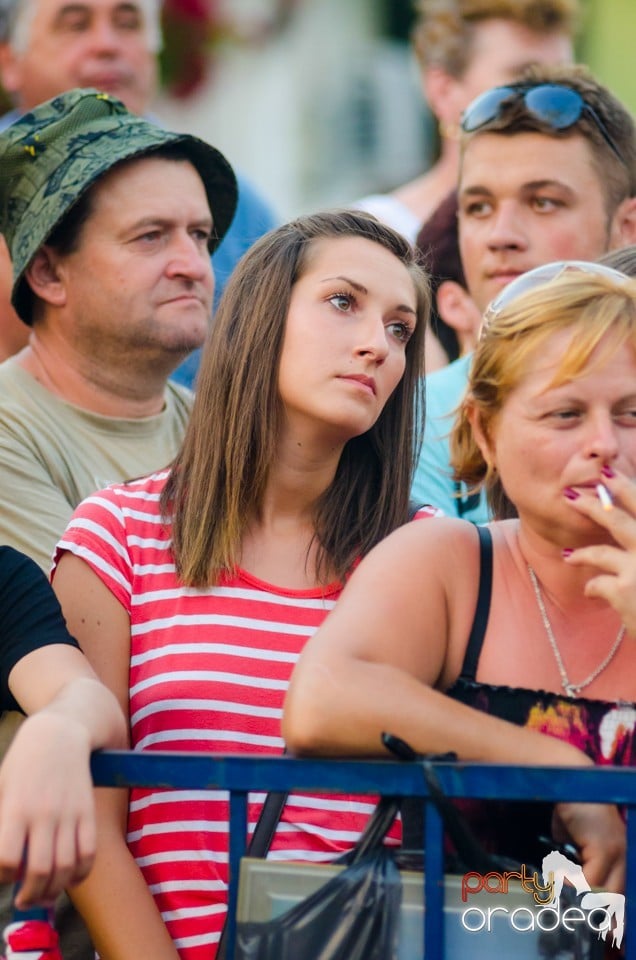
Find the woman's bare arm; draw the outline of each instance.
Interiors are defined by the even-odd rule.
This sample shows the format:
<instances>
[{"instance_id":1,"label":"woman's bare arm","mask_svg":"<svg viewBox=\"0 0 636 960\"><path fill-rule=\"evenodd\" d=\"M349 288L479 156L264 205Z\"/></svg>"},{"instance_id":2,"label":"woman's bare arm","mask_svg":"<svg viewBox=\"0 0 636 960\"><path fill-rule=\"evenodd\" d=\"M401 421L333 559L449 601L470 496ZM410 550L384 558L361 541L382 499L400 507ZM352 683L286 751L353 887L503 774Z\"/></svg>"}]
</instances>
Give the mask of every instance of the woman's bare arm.
<instances>
[{"instance_id":1,"label":"woman's bare arm","mask_svg":"<svg viewBox=\"0 0 636 960\"><path fill-rule=\"evenodd\" d=\"M582 753L566 744L515 726L454 701L443 692L459 673L475 608L479 563L477 536L473 527L460 521L441 519L404 526L376 547L355 571L333 611L306 645L294 671L285 704L282 732L289 747L299 753L370 755L382 753L381 733L387 730L406 740L418 753L456 752L461 758L524 763L585 763Z\"/></svg>"},{"instance_id":2,"label":"woman's bare arm","mask_svg":"<svg viewBox=\"0 0 636 960\"><path fill-rule=\"evenodd\" d=\"M97 793L97 853L94 866L86 880L71 891L72 899L84 918L95 945L103 960L137 960L141 957L151 957L155 960L178 960L178 955L145 881L126 844L128 795L126 790L100 789ZM86 563L73 555L64 554L59 562L53 584L69 626L99 677L114 693L128 718L128 684L130 653L130 625L128 613Z\"/></svg>"}]
</instances>

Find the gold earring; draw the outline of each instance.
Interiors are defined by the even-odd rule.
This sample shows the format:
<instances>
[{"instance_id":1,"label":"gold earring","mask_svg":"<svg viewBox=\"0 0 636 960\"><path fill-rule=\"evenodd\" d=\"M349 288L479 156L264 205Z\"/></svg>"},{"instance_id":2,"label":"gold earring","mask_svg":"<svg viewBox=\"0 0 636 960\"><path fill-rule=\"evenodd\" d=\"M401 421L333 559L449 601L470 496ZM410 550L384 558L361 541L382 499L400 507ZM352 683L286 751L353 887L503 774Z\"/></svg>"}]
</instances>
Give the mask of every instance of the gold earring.
<instances>
[{"instance_id":1,"label":"gold earring","mask_svg":"<svg viewBox=\"0 0 636 960\"><path fill-rule=\"evenodd\" d=\"M458 123L454 123L443 121L439 121L439 129L441 136L445 139L456 141L460 139L460 127Z\"/></svg>"}]
</instances>

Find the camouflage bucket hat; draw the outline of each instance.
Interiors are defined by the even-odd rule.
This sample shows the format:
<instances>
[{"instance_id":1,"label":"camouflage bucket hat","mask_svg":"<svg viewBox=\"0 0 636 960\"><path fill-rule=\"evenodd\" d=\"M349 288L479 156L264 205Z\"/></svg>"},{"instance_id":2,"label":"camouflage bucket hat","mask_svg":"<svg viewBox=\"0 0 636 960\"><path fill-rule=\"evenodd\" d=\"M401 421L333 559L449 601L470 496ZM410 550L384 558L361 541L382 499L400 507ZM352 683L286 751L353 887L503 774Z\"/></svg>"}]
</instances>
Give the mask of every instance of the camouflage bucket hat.
<instances>
[{"instance_id":1,"label":"camouflage bucket hat","mask_svg":"<svg viewBox=\"0 0 636 960\"><path fill-rule=\"evenodd\" d=\"M23 275L33 257L71 208L95 181L119 162L147 155L167 145L177 145L192 163L203 181L214 222L214 237L210 244L211 252L216 248L230 226L237 205L238 191L233 170L223 155L205 142L190 135L170 132L129 112L119 100L96 90L78 89L63 94L34 108L0 134L0 231L6 239L13 263L12 303L23 322L31 323L31 291Z\"/></svg>"}]
</instances>

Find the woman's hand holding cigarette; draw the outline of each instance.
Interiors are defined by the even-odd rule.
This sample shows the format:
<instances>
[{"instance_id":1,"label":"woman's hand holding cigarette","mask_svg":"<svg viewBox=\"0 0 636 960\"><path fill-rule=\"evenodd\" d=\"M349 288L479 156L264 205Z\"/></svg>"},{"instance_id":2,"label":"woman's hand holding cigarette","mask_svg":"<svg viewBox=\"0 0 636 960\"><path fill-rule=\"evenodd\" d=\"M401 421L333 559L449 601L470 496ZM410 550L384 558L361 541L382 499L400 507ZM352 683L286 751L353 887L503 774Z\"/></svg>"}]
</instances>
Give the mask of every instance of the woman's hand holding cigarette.
<instances>
[{"instance_id":1,"label":"woman's hand holding cigarette","mask_svg":"<svg viewBox=\"0 0 636 960\"><path fill-rule=\"evenodd\" d=\"M602 598L609 602L620 615L629 634L636 637L636 485L625 476L606 466L603 471L604 479L596 488L596 497L580 497L570 502L572 507L587 516L610 533L615 544L602 544L576 549L565 558L565 562L575 565L589 565L597 568L600 572L586 583L585 592L586 596Z\"/></svg>"}]
</instances>

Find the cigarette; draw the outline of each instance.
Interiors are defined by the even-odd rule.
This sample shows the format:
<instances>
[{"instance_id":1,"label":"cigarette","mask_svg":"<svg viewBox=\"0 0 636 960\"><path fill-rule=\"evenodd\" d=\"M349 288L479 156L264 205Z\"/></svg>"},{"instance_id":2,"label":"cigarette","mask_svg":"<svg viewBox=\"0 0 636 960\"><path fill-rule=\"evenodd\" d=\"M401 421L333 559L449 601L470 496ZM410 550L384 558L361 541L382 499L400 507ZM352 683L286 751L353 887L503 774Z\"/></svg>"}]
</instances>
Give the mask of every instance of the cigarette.
<instances>
[{"instance_id":1,"label":"cigarette","mask_svg":"<svg viewBox=\"0 0 636 960\"><path fill-rule=\"evenodd\" d=\"M609 511L613 509L613 501L610 493L602 483L596 484L596 490L600 503L605 511Z\"/></svg>"}]
</instances>

